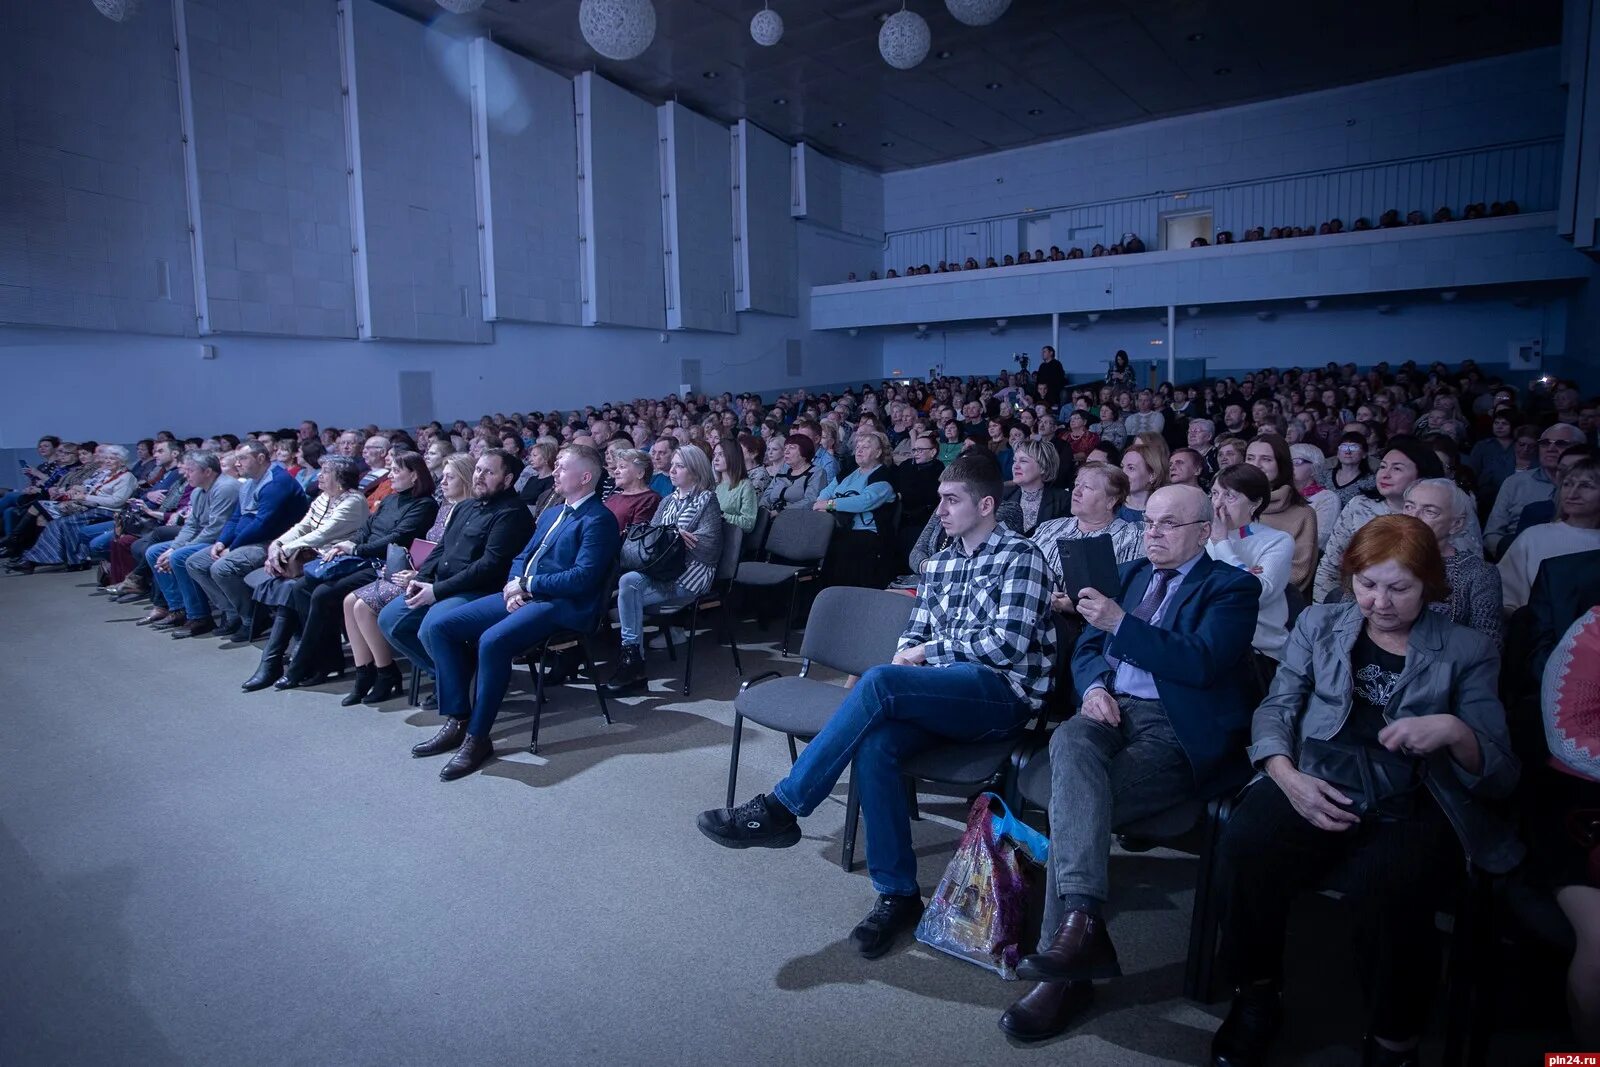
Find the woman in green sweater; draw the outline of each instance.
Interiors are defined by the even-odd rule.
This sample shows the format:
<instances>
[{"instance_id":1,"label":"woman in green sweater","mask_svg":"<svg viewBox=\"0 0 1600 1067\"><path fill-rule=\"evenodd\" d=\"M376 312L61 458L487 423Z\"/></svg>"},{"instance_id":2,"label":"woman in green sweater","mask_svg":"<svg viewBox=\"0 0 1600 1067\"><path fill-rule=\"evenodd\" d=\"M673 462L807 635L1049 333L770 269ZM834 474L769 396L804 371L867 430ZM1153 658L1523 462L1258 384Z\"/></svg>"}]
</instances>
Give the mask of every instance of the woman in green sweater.
<instances>
[{"instance_id":1,"label":"woman in green sweater","mask_svg":"<svg viewBox=\"0 0 1600 1067\"><path fill-rule=\"evenodd\" d=\"M716 494L724 520L738 527L746 534L750 533L755 524L757 512L757 497L752 484L746 474L744 454L737 442L731 438L723 438L716 444L712 458L712 466L717 479Z\"/></svg>"}]
</instances>

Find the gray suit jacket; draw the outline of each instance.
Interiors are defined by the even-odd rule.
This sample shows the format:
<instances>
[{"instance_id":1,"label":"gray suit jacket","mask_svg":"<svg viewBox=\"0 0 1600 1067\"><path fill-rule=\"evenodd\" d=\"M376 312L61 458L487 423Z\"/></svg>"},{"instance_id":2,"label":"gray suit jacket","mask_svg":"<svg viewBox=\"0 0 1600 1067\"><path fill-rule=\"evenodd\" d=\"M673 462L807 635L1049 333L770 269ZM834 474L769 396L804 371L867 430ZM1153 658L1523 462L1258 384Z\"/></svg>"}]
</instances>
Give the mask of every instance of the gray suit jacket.
<instances>
[{"instance_id":1,"label":"gray suit jacket","mask_svg":"<svg viewBox=\"0 0 1600 1067\"><path fill-rule=\"evenodd\" d=\"M223 475L218 477L209 489L197 488L190 499L190 517L171 544L175 548L193 542L209 544L217 540L238 502L240 482L231 476Z\"/></svg>"}]
</instances>

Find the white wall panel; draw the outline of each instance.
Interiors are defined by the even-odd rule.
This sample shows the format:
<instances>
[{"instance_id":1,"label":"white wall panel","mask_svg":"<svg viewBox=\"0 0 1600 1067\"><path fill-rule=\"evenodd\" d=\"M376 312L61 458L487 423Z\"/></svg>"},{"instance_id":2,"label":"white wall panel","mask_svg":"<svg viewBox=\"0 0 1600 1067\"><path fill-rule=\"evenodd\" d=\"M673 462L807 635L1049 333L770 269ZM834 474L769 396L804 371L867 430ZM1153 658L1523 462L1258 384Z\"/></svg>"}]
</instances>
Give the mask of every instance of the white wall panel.
<instances>
[{"instance_id":1,"label":"white wall panel","mask_svg":"<svg viewBox=\"0 0 1600 1067\"><path fill-rule=\"evenodd\" d=\"M663 181L662 222L666 243L667 327L735 332L732 220L729 132L726 128L673 102L658 108Z\"/></svg>"},{"instance_id":2,"label":"white wall panel","mask_svg":"<svg viewBox=\"0 0 1600 1067\"><path fill-rule=\"evenodd\" d=\"M588 71L576 79L581 169L580 190L583 265L586 278L583 323L633 326L659 330L665 327L665 308L657 117L654 106Z\"/></svg>"},{"instance_id":3,"label":"white wall panel","mask_svg":"<svg viewBox=\"0 0 1600 1067\"><path fill-rule=\"evenodd\" d=\"M789 145L742 119L734 132L737 191L735 199L738 219L740 270L736 274L743 286L737 290L736 309L768 312L791 316L797 314L797 228L791 211L792 163Z\"/></svg>"}]
</instances>

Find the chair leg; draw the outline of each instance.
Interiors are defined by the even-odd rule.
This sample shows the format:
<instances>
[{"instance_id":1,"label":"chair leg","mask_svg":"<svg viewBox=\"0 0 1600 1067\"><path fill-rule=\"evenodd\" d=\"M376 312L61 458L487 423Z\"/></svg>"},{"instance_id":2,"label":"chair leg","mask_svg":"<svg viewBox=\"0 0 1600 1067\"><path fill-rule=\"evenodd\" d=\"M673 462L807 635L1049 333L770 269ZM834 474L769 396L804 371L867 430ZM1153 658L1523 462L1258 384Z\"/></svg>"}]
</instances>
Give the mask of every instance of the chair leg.
<instances>
[{"instance_id":1,"label":"chair leg","mask_svg":"<svg viewBox=\"0 0 1600 1067\"><path fill-rule=\"evenodd\" d=\"M911 775L903 776L903 785L906 796L907 805L909 816L912 821L921 821L920 811L918 803L916 784Z\"/></svg>"},{"instance_id":2,"label":"chair leg","mask_svg":"<svg viewBox=\"0 0 1600 1067\"><path fill-rule=\"evenodd\" d=\"M730 649L737 675L742 677L743 673L739 649L734 628L735 624L731 602L726 599L720 612L724 630Z\"/></svg>"},{"instance_id":3,"label":"chair leg","mask_svg":"<svg viewBox=\"0 0 1600 1067\"><path fill-rule=\"evenodd\" d=\"M545 702L545 694L543 680L543 669L547 647L541 647L537 660L529 659L529 668L533 675L535 699L535 709L529 750L531 754L539 754L538 741L543 710Z\"/></svg>"},{"instance_id":4,"label":"chair leg","mask_svg":"<svg viewBox=\"0 0 1600 1067\"><path fill-rule=\"evenodd\" d=\"M735 712L726 793L726 807L731 808L735 807L735 794L744 719L741 713Z\"/></svg>"},{"instance_id":5,"label":"chair leg","mask_svg":"<svg viewBox=\"0 0 1600 1067\"><path fill-rule=\"evenodd\" d=\"M1485 914L1488 880L1475 872L1470 872L1457 909L1446 963L1446 1035L1443 1063L1465 1063L1468 1034L1473 1029L1474 1011L1490 1011L1490 1005L1475 1003L1484 929L1488 926ZM1482 1048L1472 1050L1482 1053Z\"/></svg>"},{"instance_id":6,"label":"chair leg","mask_svg":"<svg viewBox=\"0 0 1600 1067\"><path fill-rule=\"evenodd\" d=\"M420 696L421 674L420 667L412 663L411 668L408 695L408 700L411 706L420 706Z\"/></svg>"},{"instance_id":7,"label":"chair leg","mask_svg":"<svg viewBox=\"0 0 1600 1067\"><path fill-rule=\"evenodd\" d=\"M856 772L852 762L850 783L848 789L840 865L847 874L853 871L856 842L859 824L859 801Z\"/></svg>"},{"instance_id":8,"label":"chair leg","mask_svg":"<svg viewBox=\"0 0 1600 1067\"><path fill-rule=\"evenodd\" d=\"M791 580L791 594L785 622L785 627L781 647L781 651L784 656L789 656L789 637L794 625L794 618L799 589L798 576Z\"/></svg>"},{"instance_id":9,"label":"chair leg","mask_svg":"<svg viewBox=\"0 0 1600 1067\"><path fill-rule=\"evenodd\" d=\"M690 693L695 641L698 622L699 603L697 599L691 611L690 624L685 636L685 668L682 693L686 698Z\"/></svg>"},{"instance_id":10,"label":"chair leg","mask_svg":"<svg viewBox=\"0 0 1600 1067\"><path fill-rule=\"evenodd\" d=\"M791 759L791 765L795 764L798 759L798 754L795 735L786 735Z\"/></svg>"},{"instance_id":11,"label":"chair leg","mask_svg":"<svg viewBox=\"0 0 1600 1067\"><path fill-rule=\"evenodd\" d=\"M1185 966L1184 995L1198 1003L1209 1003L1216 999L1215 976L1218 947L1218 929L1220 905L1217 894L1216 848L1231 809L1231 803L1214 801L1207 805L1206 830L1203 836L1191 921L1189 945Z\"/></svg>"},{"instance_id":12,"label":"chair leg","mask_svg":"<svg viewBox=\"0 0 1600 1067\"><path fill-rule=\"evenodd\" d=\"M658 628L663 637L667 652L669 657L669 661L676 662L676 650L671 631L670 620L668 620L658 622Z\"/></svg>"},{"instance_id":13,"label":"chair leg","mask_svg":"<svg viewBox=\"0 0 1600 1067\"><path fill-rule=\"evenodd\" d=\"M609 726L614 724L609 712L609 706L605 691L598 679L598 674L592 648L589 639L585 638L580 643L580 650L582 654L584 665L594 686L605 724Z\"/></svg>"}]
</instances>

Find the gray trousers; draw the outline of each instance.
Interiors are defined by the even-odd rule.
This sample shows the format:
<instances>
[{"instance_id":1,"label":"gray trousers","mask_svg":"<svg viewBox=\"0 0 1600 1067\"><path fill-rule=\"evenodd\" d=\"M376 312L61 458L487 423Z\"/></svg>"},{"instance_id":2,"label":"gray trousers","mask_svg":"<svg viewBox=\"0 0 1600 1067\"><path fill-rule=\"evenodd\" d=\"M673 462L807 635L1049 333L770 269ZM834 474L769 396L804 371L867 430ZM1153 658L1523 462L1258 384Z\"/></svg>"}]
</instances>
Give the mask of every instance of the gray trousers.
<instances>
[{"instance_id":1,"label":"gray trousers","mask_svg":"<svg viewBox=\"0 0 1600 1067\"><path fill-rule=\"evenodd\" d=\"M223 613L225 617L242 620L248 618L253 592L245 582L246 575L264 565L267 545L257 544L229 549L220 560L213 561L208 550L191 555L186 562L187 571L204 592L212 605Z\"/></svg>"},{"instance_id":2,"label":"gray trousers","mask_svg":"<svg viewBox=\"0 0 1600 1067\"><path fill-rule=\"evenodd\" d=\"M1050 741L1052 787L1049 808L1051 835L1046 898L1040 949L1047 948L1065 915L1062 897L1070 893L1105 901L1108 897L1108 861L1114 830L1197 797L1193 773L1161 702L1118 695L1121 723L1114 728L1078 714L1058 726Z\"/></svg>"}]
</instances>

